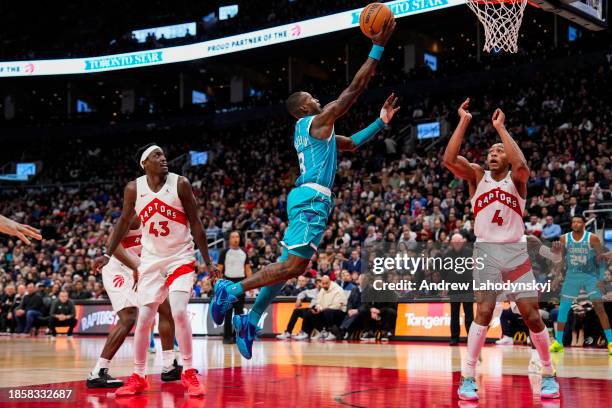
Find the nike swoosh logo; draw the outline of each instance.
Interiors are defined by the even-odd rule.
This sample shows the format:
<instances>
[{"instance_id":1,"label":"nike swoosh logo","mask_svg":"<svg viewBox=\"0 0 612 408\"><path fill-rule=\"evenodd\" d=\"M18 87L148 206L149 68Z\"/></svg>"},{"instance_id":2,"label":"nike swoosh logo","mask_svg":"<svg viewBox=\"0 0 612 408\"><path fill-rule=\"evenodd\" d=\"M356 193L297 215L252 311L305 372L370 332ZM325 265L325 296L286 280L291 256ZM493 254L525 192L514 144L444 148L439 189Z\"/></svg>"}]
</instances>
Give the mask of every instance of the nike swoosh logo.
<instances>
[{"instance_id":1,"label":"nike swoosh logo","mask_svg":"<svg viewBox=\"0 0 612 408\"><path fill-rule=\"evenodd\" d=\"M141 194L140 196L141 198L144 197L148 195L148 193L144 194Z\"/></svg>"}]
</instances>

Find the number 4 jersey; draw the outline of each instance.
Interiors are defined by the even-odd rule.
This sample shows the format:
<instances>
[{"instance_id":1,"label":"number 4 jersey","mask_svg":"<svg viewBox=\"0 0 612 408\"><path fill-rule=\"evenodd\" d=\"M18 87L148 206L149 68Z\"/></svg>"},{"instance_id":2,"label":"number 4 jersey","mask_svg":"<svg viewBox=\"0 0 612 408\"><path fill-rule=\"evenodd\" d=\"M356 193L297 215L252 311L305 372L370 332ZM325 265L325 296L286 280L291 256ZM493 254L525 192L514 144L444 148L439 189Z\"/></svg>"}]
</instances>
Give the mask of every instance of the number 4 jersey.
<instances>
[{"instance_id":1,"label":"number 4 jersey","mask_svg":"<svg viewBox=\"0 0 612 408\"><path fill-rule=\"evenodd\" d=\"M167 176L166 182L158 192L153 192L148 184L146 175L140 177L136 180L137 186L137 194L135 208L142 224L142 255L143 261L148 258L178 258L189 259L194 258L194 246L189 223L177 191L177 187L179 176L170 172Z\"/></svg>"},{"instance_id":2,"label":"number 4 jersey","mask_svg":"<svg viewBox=\"0 0 612 408\"><path fill-rule=\"evenodd\" d=\"M524 240L524 230L523 215L525 207L525 199L521 198L512 180L510 170L504 179L496 182L491 176L490 171L485 171L484 175L478 184L475 193L471 199L475 220L474 230L478 241L493 243L510 243Z\"/></svg>"}]
</instances>

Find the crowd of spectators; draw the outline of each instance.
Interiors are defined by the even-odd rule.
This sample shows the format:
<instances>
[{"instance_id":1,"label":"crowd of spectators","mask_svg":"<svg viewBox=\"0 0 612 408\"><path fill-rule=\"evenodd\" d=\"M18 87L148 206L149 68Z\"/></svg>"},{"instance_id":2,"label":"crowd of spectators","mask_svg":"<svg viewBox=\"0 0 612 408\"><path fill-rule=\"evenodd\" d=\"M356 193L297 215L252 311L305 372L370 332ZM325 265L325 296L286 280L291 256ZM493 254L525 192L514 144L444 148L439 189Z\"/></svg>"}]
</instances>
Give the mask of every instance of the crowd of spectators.
<instances>
[{"instance_id":1,"label":"crowd of spectators","mask_svg":"<svg viewBox=\"0 0 612 408\"><path fill-rule=\"evenodd\" d=\"M233 229L240 232L254 272L277 259L286 225L287 196L299 171L291 140L292 122L266 119L242 123L212 132L201 127L164 129L101 140L72 139L61 145L28 146L28 156L39 154L46 167L34 182L56 183L52 186L2 188L1 213L42 229L43 240L30 246L3 237L0 242L1 329L26 331L34 326L38 313L50 313L37 302L23 303L37 291L42 298L56 299L63 290L74 300L106 298L100 275L92 271L92 261L99 254L120 211L123 185L139 173L131 159L138 146L153 140L166 147L170 160L195 146L209 150L211 161L203 166L181 168L182 163L174 163L173 170L184 174L191 180L209 239L226 238ZM473 220L466 186L441 166L445 141L416 140L399 131L414 117L432 117L452 126L456 121L455 110L461 100L453 96L431 96L418 101L402 101L402 115L390 127L357 153L340 153L335 188L335 205L317 255L308 267L307 277L351 293L359 283L361 272L367 269L367 252L381 244L390 252L410 252L412 243L421 243L430 253L457 234L473 242ZM531 170L525 218L527 232L550 242L568 230L570 216L597 209L610 200L611 171L609 134L612 115L612 72L610 64L594 68L569 70L551 76L546 71L519 85L498 82L472 90L474 119L461 151L471 161L484 163L487 148L498 139L489 117L498 106L506 111L507 126L523 150ZM363 127L378 116L379 104L359 104L337 127L338 133L349 134ZM311 319L311 327L341 328L351 309L345 302L343 314L329 313ZM210 284L203 269L199 270L193 296L204 297L210 294ZM558 271L543 267L534 271L538 280L552 279L557 291L562 280ZM407 279L436 282L443 278L439 270L422 270ZM309 284L303 280L288 282L283 294L294 296ZM409 297L444 295L431 292L400 293ZM387 280L399 280L399 271L390 271ZM176 134L185 135L178 144ZM341 330L333 336L345 336Z\"/></svg>"}]
</instances>

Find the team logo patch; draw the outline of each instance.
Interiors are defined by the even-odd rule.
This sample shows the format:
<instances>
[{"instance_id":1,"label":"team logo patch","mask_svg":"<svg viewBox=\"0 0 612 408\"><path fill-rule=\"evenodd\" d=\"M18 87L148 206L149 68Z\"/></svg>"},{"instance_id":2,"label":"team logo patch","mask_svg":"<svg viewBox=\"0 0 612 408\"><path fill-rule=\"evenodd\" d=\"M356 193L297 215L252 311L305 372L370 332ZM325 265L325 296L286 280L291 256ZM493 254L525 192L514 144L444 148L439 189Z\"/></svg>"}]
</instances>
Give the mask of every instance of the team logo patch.
<instances>
[{"instance_id":1,"label":"team logo patch","mask_svg":"<svg viewBox=\"0 0 612 408\"><path fill-rule=\"evenodd\" d=\"M115 275L113 278L113 285L115 288L119 288L123 286L125 282L125 280L123 276L121 275Z\"/></svg>"}]
</instances>

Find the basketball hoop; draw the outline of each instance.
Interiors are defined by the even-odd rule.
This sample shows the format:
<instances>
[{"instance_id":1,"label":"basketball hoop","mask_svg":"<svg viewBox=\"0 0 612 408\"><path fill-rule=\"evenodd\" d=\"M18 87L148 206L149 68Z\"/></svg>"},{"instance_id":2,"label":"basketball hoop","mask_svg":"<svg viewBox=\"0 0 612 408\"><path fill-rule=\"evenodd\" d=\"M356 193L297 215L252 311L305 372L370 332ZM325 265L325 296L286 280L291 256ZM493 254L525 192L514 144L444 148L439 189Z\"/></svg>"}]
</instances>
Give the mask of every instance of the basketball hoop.
<instances>
[{"instance_id":1,"label":"basketball hoop","mask_svg":"<svg viewBox=\"0 0 612 408\"><path fill-rule=\"evenodd\" d=\"M483 49L487 52L505 52L516 53L518 50L518 36L524 13L528 0L467 0L467 4L476 15L483 26L485 30L485 43Z\"/></svg>"}]
</instances>

